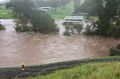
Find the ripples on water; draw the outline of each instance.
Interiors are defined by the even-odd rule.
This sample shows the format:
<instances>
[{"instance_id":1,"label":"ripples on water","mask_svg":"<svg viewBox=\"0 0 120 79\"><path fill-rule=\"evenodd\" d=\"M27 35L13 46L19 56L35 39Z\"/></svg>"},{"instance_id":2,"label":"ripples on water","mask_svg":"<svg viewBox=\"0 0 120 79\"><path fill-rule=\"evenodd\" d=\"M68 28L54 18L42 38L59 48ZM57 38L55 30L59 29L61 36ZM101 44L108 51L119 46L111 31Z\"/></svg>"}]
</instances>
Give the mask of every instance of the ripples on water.
<instances>
[{"instance_id":1,"label":"ripples on water","mask_svg":"<svg viewBox=\"0 0 120 79\"><path fill-rule=\"evenodd\" d=\"M66 37L60 34L46 35L38 34L34 34L31 36L30 36L25 33L16 33L13 27L15 24L11 21L13 20L3 20L2 22L5 26L6 24L7 30L5 31L0 31L0 67L13 67L20 66L21 62L23 62L27 65L38 65L42 64L58 62L63 61L76 60L86 58L92 58L100 56L105 56L109 54L109 48L115 46L120 43L120 40L115 40L115 39L96 36L86 36L88 37L81 35L74 35L70 37ZM58 27L62 28L63 30L65 29L61 26Z\"/></svg>"}]
</instances>

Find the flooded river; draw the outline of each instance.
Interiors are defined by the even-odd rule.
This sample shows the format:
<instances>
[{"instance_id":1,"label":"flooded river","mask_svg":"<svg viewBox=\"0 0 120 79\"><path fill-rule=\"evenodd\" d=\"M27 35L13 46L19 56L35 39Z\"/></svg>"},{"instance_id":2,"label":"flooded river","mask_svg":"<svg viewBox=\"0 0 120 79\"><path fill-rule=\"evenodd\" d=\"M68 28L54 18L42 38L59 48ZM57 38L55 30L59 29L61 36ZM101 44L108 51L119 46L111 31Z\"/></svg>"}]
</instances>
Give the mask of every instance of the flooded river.
<instances>
[{"instance_id":1,"label":"flooded river","mask_svg":"<svg viewBox=\"0 0 120 79\"><path fill-rule=\"evenodd\" d=\"M13 20L1 20L3 25L5 25L7 29L5 30L7 31L0 31L0 67L17 67L21 66L22 61L23 62L28 66L33 65L37 65L51 63L64 61L77 60L87 58L93 58L101 56L105 56L109 54L109 48L112 48L110 47L115 46L120 43L120 40L115 40L115 39L96 36L90 36L78 35L74 35L70 37L66 37L61 34L65 29L62 27L61 22L62 21L58 21L55 23L59 24L60 32L60 34L46 35L39 34L30 36L25 33L16 33L13 27L15 26Z\"/></svg>"}]
</instances>

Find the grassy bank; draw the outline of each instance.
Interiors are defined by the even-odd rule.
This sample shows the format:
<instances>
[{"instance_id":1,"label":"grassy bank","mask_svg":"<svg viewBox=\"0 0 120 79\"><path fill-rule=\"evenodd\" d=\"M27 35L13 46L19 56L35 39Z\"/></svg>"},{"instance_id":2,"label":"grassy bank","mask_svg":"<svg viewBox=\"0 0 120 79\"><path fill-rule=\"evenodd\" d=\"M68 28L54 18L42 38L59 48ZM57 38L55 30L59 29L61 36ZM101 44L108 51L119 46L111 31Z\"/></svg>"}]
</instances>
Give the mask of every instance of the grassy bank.
<instances>
[{"instance_id":1,"label":"grassy bank","mask_svg":"<svg viewBox=\"0 0 120 79\"><path fill-rule=\"evenodd\" d=\"M49 14L50 14L52 18L57 19L62 19L66 16L68 16L72 14L74 10L74 8L73 1L71 2L67 5L66 4L65 8L60 8L55 11L57 12L53 11L50 11Z\"/></svg>"},{"instance_id":2,"label":"grassy bank","mask_svg":"<svg viewBox=\"0 0 120 79\"><path fill-rule=\"evenodd\" d=\"M117 75L120 75L120 57L118 56L114 57L108 57L93 59L86 59L80 60L68 61L55 63L39 65L37 66L29 66L27 67L26 65L24 72L23 70L22 72L20 67L12 68L0 68L0 78L3 79L18 79L18 78L20 79L24 77L24 79L92 79L94 76L94 79L119 79L120 77L120 76ZM74 78L74 76L76 76L77 74L78 78ZM112 76L112 77L110 76L111 74ZM108 78L105 77L107 76ZM113 74L114 73L116 74ZM99 77L101 78L98 78Z\"/></svg>"},{"instance_id":3,"label":"grassy bank","mask_svg":"<svg viewBox=\"0 0 120 79\"><path fill-rule=\"evenodd\" d=\"M60 70L48 75L44 76L40 76L33 78L25 78L28 79L120 79L120 62L115 62L111 63L99 63L91 64L81 65L81 66L70 69L66 69Z\"/></svg>"},{"instance_id":4,"label":"grassy bank","mask_svg":"<svg viewBox=\"0 0 120 79\"><path fill-rule=\"evenodd\" d=\"M3 5L0 5L0 18L3 19L13 19L14 18L14 14L11 9L5 9L7 8Z\"/></svg>"}]
</instances>

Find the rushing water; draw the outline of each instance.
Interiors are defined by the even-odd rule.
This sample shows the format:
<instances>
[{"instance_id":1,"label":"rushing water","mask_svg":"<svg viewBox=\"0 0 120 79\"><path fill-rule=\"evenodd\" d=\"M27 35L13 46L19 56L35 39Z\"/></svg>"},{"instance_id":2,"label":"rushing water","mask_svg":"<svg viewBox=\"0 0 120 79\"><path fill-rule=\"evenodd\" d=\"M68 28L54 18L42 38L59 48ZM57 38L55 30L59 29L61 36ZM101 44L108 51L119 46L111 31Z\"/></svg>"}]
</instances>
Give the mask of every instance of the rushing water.
<instances>
[{"instance_id":1,"label":"rushing water","mask_svg":"<svg viewBox=\"0 0 120 79\"><path fill-rule=\"evenodd\" d=\"M115 46L120 43L120 40L116 40L111 38L106 37L92 36L74 35L70 37L66 37L62 35L61 35L62 33L65 29L62 27L61 22L62 21L58 21L55 23L59 24L60 32L60 33L61 34L46 35L38 34L30 36L28 34L24 33L16 33L13 27L15 26L13 20L1 20L2 22L6 27L7 28L6 31L0 31L0 67L12 67L21 66L21 63L24 62L27 66L32 65L37 65L51 63L64 61L77 60L87 58L94 58L100 56L105 56L109 54L109 48L112 48L110 47Z\"/></svg>"}]
</instances>

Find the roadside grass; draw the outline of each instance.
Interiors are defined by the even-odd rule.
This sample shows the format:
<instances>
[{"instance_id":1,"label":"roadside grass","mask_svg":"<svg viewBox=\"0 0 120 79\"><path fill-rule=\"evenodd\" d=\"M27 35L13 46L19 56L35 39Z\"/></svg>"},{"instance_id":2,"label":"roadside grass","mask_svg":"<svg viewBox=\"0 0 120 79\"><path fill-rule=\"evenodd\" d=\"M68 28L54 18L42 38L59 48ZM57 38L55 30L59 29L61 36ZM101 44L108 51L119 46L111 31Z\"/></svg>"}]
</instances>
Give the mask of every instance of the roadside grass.
<instances>
[{"instance_id":1,"label":"roadside grass","mask_svg":"<svg viewBox=\"0 0 120 79\"><path fill-rule=\"evenodd\" d=\"M65 8L60 8L55 11L51 11L50 10L49 15L56 20L58 19L62 19L66 16L67 16L71 15L74 11L74 7L73 2L72 0L68 5L65 6Z\"/></svg>"},{"instance_id":2,"label":"roadside grass","mask_svg":"<svg viewBox=\"0 0 120 79\"><path fill-rule=\"evenodd\" d=\"M11 9L5 9L7 8L3 5L0 5L0 18L3 19L14 19L14 17L15 19L14 14Z\"/></svg>"},{"instance_id":3,"label":"roadside grass","mask_svg":"<svg viewBox=\"0 0 120 79\"><path fill-rule=\"evenodd\" d=\"M40 76L32 78L33 77L25 78L28 79L120 79L120 62L113 62L109 63L94 63L86 64L76 67L69 69L65 69L56 71L53 73L48 75Z\"/></svg>"}]
</instances>

